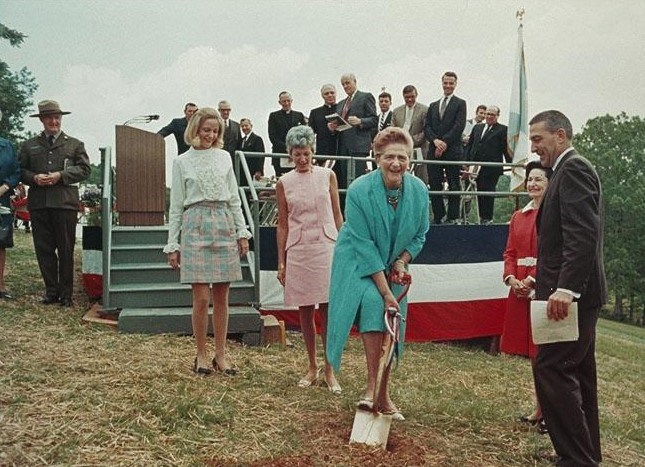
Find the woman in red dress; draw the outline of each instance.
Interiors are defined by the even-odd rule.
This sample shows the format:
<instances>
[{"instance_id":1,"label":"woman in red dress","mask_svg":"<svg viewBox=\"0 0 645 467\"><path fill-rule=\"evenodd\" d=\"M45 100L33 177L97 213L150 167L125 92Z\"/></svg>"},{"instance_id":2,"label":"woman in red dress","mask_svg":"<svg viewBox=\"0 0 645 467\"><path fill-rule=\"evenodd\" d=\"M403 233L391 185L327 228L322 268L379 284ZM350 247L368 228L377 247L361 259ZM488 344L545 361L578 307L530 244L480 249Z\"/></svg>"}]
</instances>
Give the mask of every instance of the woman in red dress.
<instances>
[{"instance_id":1,"label":"woman in red dress","mask_svg":"<svg viewBox=\"0 0 645 467\"><path fill-rule=\"evenodd\" d=\"M533 364L536 353L536 347L533 343L530 325L530 301L534 292L537 257L537 236L535 224L539 207L553 170L541 166L539 161L532 161L526 165L525 187L531 200L523 209L514 213L510 221L508 238L504 256L504 269L503 278L506 285L510 286L500 348L503 353L528 356ZM538 431L546 433L546 426L543 421L539 401L537 401L534 414L520 417L519 421L536 427Z\"/></svg>"}]
</instances>

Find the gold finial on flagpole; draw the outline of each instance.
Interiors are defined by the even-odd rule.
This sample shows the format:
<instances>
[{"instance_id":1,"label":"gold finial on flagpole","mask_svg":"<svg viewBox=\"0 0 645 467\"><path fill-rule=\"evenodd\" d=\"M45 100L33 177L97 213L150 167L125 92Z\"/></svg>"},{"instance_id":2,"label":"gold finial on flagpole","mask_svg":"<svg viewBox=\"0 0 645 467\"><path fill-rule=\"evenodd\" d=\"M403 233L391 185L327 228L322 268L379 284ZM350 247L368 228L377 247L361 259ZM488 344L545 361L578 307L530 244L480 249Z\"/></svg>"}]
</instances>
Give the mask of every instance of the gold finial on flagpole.
<instances>
[{"instance_id":1,"label":"gold finial on flagpole","mask_svg":"<svg viewBox=\"0 0 645 467\"><path fill-rule=\"evenodd\" d=\"M523 18L525 13L525 9L522 7L521 7L517 10L516 14L516 18L520 21L519 22L521 26L523 22Z\"/></svg>"}]
</instances>

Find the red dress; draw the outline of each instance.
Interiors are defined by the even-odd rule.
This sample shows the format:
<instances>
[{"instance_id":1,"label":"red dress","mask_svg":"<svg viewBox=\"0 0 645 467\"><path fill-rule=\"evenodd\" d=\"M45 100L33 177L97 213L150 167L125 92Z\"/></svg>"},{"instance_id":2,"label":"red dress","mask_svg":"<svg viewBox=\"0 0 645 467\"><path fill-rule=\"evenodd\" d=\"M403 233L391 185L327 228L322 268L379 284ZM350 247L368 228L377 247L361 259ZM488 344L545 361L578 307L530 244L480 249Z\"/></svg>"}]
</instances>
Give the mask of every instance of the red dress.
<instances>
[{"instance_id":1,"label":"red dress","mask_svg":"<svg viewBox=\"0 0 645 467\"><path fill-rule=\"evenodd\" d=\"M531 203L523 209L514 213L510 221L508 238L506 248L504 252L504 269L503 278L512 275L519 280L523 280L528 276L535 278L536 273L537 235L535 225L538 210L533 208ZM523 298L519 298L509 291L506 311L500 345L500 350L505 353L527 356L533 358L536 354L536 347L533 343L530 325L530 300Z\"/></svg>"}]
</instances>

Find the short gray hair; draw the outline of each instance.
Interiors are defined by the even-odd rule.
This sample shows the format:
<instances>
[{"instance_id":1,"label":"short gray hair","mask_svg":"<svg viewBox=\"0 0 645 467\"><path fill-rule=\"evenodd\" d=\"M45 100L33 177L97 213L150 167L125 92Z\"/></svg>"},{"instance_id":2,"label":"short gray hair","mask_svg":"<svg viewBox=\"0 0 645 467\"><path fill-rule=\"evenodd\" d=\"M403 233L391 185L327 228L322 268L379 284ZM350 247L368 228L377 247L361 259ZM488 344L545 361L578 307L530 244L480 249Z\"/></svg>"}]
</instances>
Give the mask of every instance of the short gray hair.
<instances>
[{"instance_id":1,"label":"short gray hair","mask_svg":"<svg viewBox=\"0 0 645 467\"><path fill-rule=\"evenodd\" d=\"M287 151L290 155L292 149L309 147L313 153L315 144L315 136L312 128L305 125L301 125L290 128L286 136L286 143Z\"/></svg>"},{"instance_id":2,"label":"short gray hair","mask_svg":"<svg viewBox=\"0 0 645 467\"><path fill-rule=\"evenodd\" d=\"M532 118L529 122L529 125L533 125L539 123L544 122L547 131L552 134L558 131L558 129L563 129L568 140L573 140L573 131L571 122L562 112L555 110L548 110L539 113Z\"/></svg>"}]
</instances>

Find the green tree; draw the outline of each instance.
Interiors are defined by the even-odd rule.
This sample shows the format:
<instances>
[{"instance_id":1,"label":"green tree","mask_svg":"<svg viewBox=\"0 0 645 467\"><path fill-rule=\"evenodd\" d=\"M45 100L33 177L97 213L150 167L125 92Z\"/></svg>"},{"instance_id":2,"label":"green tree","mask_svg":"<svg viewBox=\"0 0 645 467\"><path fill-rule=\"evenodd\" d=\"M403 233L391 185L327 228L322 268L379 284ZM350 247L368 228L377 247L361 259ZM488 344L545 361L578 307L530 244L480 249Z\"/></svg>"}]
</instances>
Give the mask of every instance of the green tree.
<instances>
[{"instance_id":1,"label":"green tree","mask_svg":"<svg viewBox=\"0 0 645 467\"><path fill-rule=\"evenodd\" d=\"M595 166L602 183L605 208L605 240L604 247L606 272L610 291L615 298L613 314L617 319L642 322L645 297L645 224L645 185L643 184L645 163L645 120L639 117L629 117L625 113L615 116L605 115L588 120L581 133L575 136L574 144L578 151L590 159ZM628 309L623 308L626 302Z\"/></svg>"},{"instance_id":2,"label":"green tree","mask_svg":"<svg viewBox=\"0 0 645 467\"><path fill-rule=\"evenodd\" d=\"M100 164L90 164L91 171L89 177L81 184L88 185L93 185L100 186L103 184L102 175L102 169Z\"/></svg>"},{"instance_id":3,"label":"green tree","mask_svg":"<svg viewBox=\"0 0 645 467\"><path fill-rule=\"evenodd\" d=\"M4 137L16 144L30 136L24 133L24 119L33 103L32 98L37 88L34 77L30 71L24 68L17 72L12 72L9 67L4 61L0 60L0 107L3 117L0 123L0 136ZM27 36L17 31L11 29L0 23L0 38L8 41L11 46L19 47Z\"/></svg>"}]
</instances>

